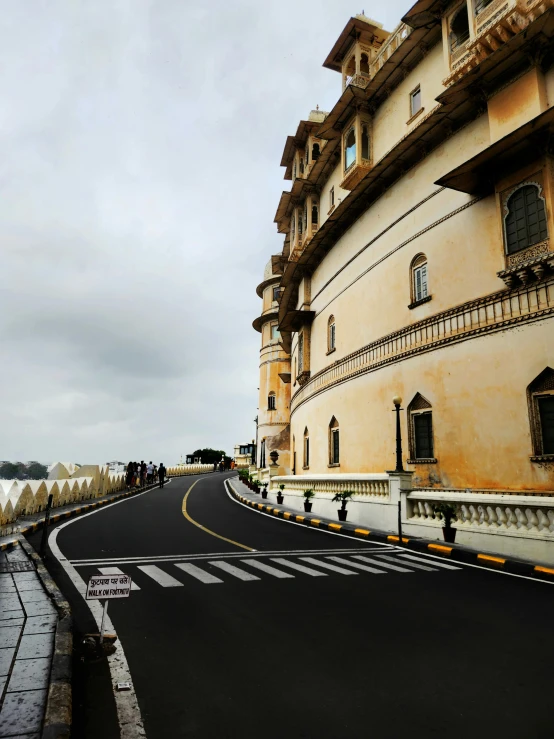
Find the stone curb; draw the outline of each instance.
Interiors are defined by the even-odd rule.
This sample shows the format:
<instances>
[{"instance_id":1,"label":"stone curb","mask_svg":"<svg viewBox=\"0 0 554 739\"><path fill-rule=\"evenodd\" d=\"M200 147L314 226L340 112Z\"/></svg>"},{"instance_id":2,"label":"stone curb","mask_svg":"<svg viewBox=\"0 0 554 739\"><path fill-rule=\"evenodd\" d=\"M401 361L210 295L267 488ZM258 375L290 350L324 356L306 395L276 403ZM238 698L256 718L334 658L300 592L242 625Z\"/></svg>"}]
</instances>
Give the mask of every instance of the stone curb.
<instances>
[{"instance_id":1,"label":"stone curb","mask_svg":"<svg viewBox=\"0 0 554 739\"><path fill-rule=\"evenodd\" d=\"M419 538L403 537L401 543L406 549L440 556L464 563L478 566L484 569L500 570L509 573L554 582L554 568L492 554L481 552L465 547L439 543L435 541ZM243 504L265 514L313 527L354 538L399 545L399 537L385 532L369 530L346 522L337 523L328 519L315 517L312 513L301 515L294 511L289 511L283 506L276 504L258 503L257 499L245 497L236 491L230 479L229 484L234 498Z\"/></svg>"}]
</instances>

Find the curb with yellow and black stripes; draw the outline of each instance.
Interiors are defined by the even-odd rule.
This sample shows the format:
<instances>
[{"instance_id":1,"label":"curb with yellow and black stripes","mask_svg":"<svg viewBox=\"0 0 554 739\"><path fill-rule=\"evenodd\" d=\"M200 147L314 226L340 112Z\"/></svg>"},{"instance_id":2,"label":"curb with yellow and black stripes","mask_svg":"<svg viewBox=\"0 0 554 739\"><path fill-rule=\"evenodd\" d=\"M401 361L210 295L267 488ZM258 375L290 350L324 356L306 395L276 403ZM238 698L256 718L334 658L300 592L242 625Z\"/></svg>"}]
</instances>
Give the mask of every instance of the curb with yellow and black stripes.
<instances>
[{"instance_id":1,"label":"curb with yellow and black stripes","mask_svg":"<svg viewBox=\"0 0 554 739\"><path fill-rule=\"evenodd\" d=\"M403 536L401 544L404 548L424 553L442 556L449 559L490 569L499 570L513 574L554 582L554 568L500 556L489 553L482 553L466 547L444 544L420 538L409 538ZM262 513L303 525L313 527L353 538L399 545L399 536L358 527L354 524L344 522L338 523L309 514L302 515L294 511L288 511L285 507L265 502L259 503L258 499L242 496L234 487L230 479L229 484L233 496L237 501Z\"/></svg>"}]
</instances>

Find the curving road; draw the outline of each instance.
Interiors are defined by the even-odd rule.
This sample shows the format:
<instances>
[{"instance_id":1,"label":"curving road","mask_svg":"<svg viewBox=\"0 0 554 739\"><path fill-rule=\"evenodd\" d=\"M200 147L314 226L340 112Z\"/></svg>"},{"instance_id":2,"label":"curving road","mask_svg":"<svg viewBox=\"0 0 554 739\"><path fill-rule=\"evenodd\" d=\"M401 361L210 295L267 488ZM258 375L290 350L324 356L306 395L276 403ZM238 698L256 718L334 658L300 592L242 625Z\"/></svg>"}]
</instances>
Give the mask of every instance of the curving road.
<instances>
[{"instance_id":1,"label":"curving road","mask_svg":"<svg viewBox=\"0 0 554 739\"><path fill-rule=\"evenodd\" d=\"M440 560L306 528L259 514L229 498L223 481L230 475L217 474L175 479L163 490L156 490L71 521L57 534L57 545L83 581L103 568L116 568L130 575L137 587L129 599L110 602L109 613L126 654L148 739L253 739L375 737L395 739L404 735L432 737L550 737L553 586L457 564L448 566ZM76 737L114 739L119 735L109 675L104 662L82 668L76 689ZM62 567L51 557L48 564L71 601L79 634L96 630L90 612Z\"/></svg>"}]
</instances>

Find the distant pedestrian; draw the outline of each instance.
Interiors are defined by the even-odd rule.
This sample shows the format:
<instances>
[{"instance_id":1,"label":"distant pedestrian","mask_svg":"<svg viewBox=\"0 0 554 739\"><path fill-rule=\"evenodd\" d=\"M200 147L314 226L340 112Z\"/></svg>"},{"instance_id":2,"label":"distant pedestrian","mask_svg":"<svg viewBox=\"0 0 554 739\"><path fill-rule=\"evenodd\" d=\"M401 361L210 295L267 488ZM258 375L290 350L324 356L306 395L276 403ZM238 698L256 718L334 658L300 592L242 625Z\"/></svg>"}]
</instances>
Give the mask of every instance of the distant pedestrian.
<instances>
[{"instance_id":1,"label":"distant pedestrian","mask_svg":"<svg viewBox=\"0 0 554 739\"><path fill-rule=\"evenodd\" d=\"M213 472L216 472L218 468L217 462L215 462L213 468Z\"/></svg>"},{"instance_id":2,"label":"distant pedestrian","mask_svg":"<svg viewBox=\"0 0 554 739\"><path fill-rule=\"evenodd\" d=\"M224 464L222 460L219 464L219 471L222 472L224 471Z\"/></svg>"},{"instance_id":3,"label":"distant pedestrian","mask_svg":"<svg viewBox=\"0 0 554 739\"><path fill-rule=\"evenodd\" d=\"M154 463L153 468L153 480L154 482L158 480L158 468Z\"/></svg>"},{"instance_id":4,"label":"distant pedestrian","mask_svg":"<svg viewBox=\"0 0 554 739\"><path fill-rule=\"evenodd\" d=\"M166 473L166 469L162 462L160 465L158 469L159 487L162 488L164 487Z\"/></svg>"},{"instance_id":5,"label":"distant pedestrian","mask_svg":"<svg viewBox=\"0 0 554 739\"><path fill-rule=\"evenodd\" d=\"M126 486L129 490L132 486L133 474L134 470L133 463L129 462L127 466L126 473Z\"/></svg>"},{"instance_id":6,"label":"distant pedestrian","mask_svg":"<svg viewBox=\"0 0 554 739\"><path fill-rule=\"evenodd\" d=\"M147 466L147 480L148 484L152 484L153 480L154 465L153 464L151 460Z\"/></svg>"},{"instance_id":7,"label":"distant pedestrian","mask_svg":"<svg viewBox=\"0 0 554 739\"><path fill-rule=\"evenodd\" d=\"M147 467L146 463L142 460L141 459L140 468L140 486L143 487L146 485Z\"/></svg>"}]
</instances>

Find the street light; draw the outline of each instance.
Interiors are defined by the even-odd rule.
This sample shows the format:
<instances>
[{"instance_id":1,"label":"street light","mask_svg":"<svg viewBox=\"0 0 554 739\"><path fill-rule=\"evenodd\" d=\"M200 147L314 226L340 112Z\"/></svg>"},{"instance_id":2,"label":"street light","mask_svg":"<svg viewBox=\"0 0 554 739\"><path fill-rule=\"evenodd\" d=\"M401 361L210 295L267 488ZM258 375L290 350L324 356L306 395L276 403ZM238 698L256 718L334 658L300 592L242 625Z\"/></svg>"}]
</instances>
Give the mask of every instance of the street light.
<instances>
[{"instance_id":1,"label":"street light","mask_svg":"<svg viewBox=\"0 0 554 739\"><path fill-rule=\"evenodd\" d=\"M394 412L396 412L396 467L395 472L404 472L402 458L402 443L401 434L400 415L402 400L400 396L396 395L393 399L393 403L395 407Z\"/></svg>"}]
</instances>

